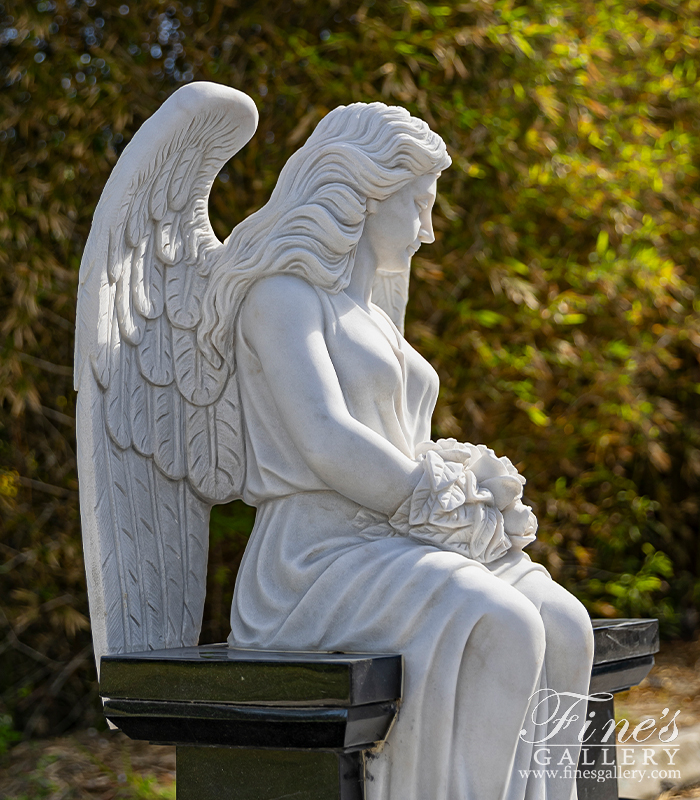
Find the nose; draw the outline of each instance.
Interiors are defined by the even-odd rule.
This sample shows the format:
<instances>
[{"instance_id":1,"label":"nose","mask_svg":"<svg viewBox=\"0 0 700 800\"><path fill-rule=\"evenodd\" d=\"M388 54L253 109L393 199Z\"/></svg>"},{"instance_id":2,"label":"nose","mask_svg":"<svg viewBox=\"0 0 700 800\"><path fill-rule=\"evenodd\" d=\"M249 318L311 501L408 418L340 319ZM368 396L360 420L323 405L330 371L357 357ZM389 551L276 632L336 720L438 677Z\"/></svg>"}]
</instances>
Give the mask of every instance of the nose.
<instances>
[{"instance_id":1,"label":"nose","mask_svg":"<svg viewBox=\"0 0 700 800\"><path fill-rule=\"evenodd\" d=\"M428 244L435 241L434 229L433 228L431 208L427 208L420 213L420 228L418 236L420 242Z\"/></svg>"}]
</instances>

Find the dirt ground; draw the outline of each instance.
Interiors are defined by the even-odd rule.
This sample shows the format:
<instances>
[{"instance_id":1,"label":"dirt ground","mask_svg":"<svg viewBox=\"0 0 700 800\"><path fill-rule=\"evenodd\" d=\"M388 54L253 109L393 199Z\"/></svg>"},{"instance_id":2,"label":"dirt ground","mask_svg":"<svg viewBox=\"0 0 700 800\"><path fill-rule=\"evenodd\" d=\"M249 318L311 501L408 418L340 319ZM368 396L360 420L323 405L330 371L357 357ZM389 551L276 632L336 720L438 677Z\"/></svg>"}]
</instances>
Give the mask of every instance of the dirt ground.
<instances>
[{"instance_id":1,"label":"dirt ground","mask_svg":"<svg viewBox=\"0 0 700 800\"><path fill-rule=\"evenodd\" d=\"M175 750L171 747L152 746L142 742L134 742L117 732L98 732L92 729L61 738L20 743L0 759L0 799L5 800L175 800ZM677 720L680 729L700 724L700 640L693 642L664 642L651 674L639 686L616 696L617 717L627 719L633 724L647 717L659 718L664 709L681 710ZM659 800L683 800L700 797L700 783L693 786L671 789L660 795Z\"/></svg>"},{"instance_id":2,"label":"dirt ground","mask_svg":"<svg viewBox=\"0 0 700 800\"><path fill-rule=\"evenodd\" d=\"M135 742L118 732L98 732L91 729L71 735L50 740L23 742L14 747L0 762L0 799L5 800L134 800L175 800L175 747L152 746L144 742Z\"/></svg>"},{"instance_id":3,"label":"dirt ground","mask_svg":"<svg viewBox=\"0 0 700 800\"><path fill-rule=\"evenodd\" d=\"M676 721L680 730L700 724L700 638L692 642L678 641L662 643L661 651L656 655L654 668L642 683L626 692L616 695L615 701L616 717L628 719L632 725L647 717L660 718L664 709L670 709L670 715L681 709ZM668 790L659 796L659 800L679 800L689 798L700 798L700 782L692 785Z\"/></svg>"},{"instance_id":4,"label":"dirt ground","mask_svg":"<svg viewBox=\"0 0 700 800\"><path fill-rule=\"evenodd\" d=\"M679 641L662 643L661 651L655 657L656 663L648 677L638 686L633 688L627 692L616 695L615 705L618 718L625 717L632 723L648 716L658 718L665 707L673 713L680 708L681 712L676 721L680 729L700 724L700 639L691 642Z\"/></svg>"}]
</instances>

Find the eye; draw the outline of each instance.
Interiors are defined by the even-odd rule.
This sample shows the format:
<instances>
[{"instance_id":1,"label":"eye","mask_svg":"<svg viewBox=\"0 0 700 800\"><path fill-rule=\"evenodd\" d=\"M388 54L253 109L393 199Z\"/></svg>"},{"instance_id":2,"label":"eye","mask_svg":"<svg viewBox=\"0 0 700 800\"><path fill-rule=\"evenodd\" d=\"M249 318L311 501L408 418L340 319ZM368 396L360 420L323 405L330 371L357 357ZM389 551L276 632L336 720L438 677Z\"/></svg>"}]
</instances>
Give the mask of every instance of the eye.
<instances>
[{"instance_id":1,"label":"eye","mask_svg":"<svg viewBox=\"0 0 700 800\"><path fill-rule=\"evenodd\" d=\"M415 203L417 207L420 211L423 211L427 209L429 204L427 200L417 199Z\"/></svg>"}]
</instances>

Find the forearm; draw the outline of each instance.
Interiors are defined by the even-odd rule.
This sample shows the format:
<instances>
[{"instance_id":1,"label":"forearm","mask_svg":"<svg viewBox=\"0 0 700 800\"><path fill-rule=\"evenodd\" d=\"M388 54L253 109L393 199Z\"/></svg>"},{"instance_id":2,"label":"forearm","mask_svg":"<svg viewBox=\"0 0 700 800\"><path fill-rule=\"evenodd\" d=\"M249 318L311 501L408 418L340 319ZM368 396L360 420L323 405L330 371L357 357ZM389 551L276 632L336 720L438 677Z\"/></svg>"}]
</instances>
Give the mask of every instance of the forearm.
<instances>
[{"instance_id":1,"label":"forearm","mask_svg":"<svg viewBox=\"0 0 700 800\"><path fill-rule=\"evenodd\" d=\"M329 417L307 429L297 442L297 446L308 465L329 487L367 508L392 515L398 507L414 490L422 474L422 468L377 433L347 415L346 419L338 420Z\"/></svg>"}]
</instances>

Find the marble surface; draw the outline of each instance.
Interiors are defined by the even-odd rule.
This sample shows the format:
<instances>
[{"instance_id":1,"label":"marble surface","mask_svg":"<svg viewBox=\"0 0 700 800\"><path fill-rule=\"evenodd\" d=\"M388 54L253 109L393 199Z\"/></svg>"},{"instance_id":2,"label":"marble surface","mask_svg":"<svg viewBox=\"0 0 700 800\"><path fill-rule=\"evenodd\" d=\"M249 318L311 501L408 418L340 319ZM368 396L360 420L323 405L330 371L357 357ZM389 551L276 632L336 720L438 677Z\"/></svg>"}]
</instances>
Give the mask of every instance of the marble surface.
<instances>
[{"instance_id":1,"label":"marble surface","mask_svg":"<svg viewBox=\"0 0 700 800\"><path fill-rule=\"evenodd\" d=\"M332 110L285 166L268 204L236 227L223 244L215 238L207 216L207 196L217 172L253 135L258 117L252 99L228 87L199 82L178 90L135 136L122 155L100 199L81 267L76 344L80 494L95 655L196 645L204 600L209 508L238 497L257 507L256 524L239 572L232 609L232 647L401 653L405 660L405 699L386 746L366 761L368 800L572 798L574 780L528 776L534 749L526 733L546 723L547 703L532 708L531 695L538 690L586 693L593 648L590 621L582 606L522 551L536 534L536 520L522 499L525 481L508 459L482 445L430 439L431 418L439 387L436 373L402 336L411 257L434 239L431 216L439 176L451 163L442 139L402 108L360 103ZM575 749L575 724L554 741Z\"/></svg>"}]
</instances>

